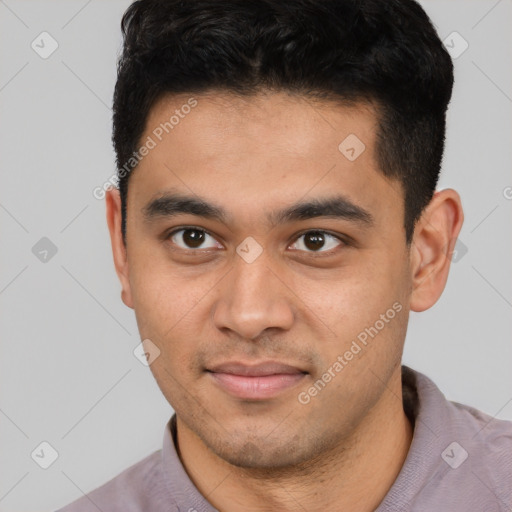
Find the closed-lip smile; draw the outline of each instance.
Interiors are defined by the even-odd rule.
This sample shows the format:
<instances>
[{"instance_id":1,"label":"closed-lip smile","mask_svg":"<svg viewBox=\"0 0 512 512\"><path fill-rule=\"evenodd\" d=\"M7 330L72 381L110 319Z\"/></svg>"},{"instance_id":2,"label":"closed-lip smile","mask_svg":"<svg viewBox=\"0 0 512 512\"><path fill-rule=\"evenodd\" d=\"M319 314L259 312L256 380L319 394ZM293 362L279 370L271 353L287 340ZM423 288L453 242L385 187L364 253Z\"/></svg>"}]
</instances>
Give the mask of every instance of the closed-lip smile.
<instances>
[{"instance_id":1,"label":"closed-lip smile","mask_svg":"<svg viewBox=\"0 0 512 512\"><path fill-rule=\"evenodd\" d=\"M255 364L247 364L239 362L230 362L219 364L207 369L207 372L218 386L226 392L235 397L248 400L263 400L271 398L297 385L308 373L297 367L275 361L266 361Z\"/></svg>"}]
</instances>

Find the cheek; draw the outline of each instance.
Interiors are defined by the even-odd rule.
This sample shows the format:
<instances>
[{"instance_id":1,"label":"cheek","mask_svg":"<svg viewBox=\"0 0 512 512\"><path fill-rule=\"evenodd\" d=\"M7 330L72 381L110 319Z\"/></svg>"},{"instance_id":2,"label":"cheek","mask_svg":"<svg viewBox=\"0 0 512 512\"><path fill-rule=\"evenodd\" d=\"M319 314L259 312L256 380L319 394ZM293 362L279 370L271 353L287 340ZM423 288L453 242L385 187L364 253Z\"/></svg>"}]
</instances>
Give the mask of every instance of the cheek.
<instances>
[{"instance_id":1,"label":"cheek","mask_svg":"<svg viewBox=\"0 0 512 512\"><path fill-rule=\"evenodd\" d=\"M138 267L133 266L130 279L138 328L142 339L150 338L159 348L161 352L158 367L163 363L166 368L179 368L183 369L190 364L196 351L201 339L205 337L203 332L204 326L208 325L208 292L212 286L211 280L206 277L184 277L168 266L152 266L142 264Z\"/></svg>"},{"instance_id":2,"label":"cheek","mask_svg":"<svg viewBox=\"0 0 512 512\"><path fill-rule=\"evenodd\" d=\"M201 287L197 280L184 278L162 255L158 256L158 247L153 255L142 251L134 256L130 262L130 282L134 304L134 308L142 320L148 320L154 327L159 325L169 328L190 309L197 302Z\"/></svg>"},{"instance_id":3,"label":"cheek","mask_svg":"<svg viewBox=\"0 0 512 512\"><path fill-rule=\"evenodd\" d=\"M352 325L365 324L381 312L384 306L386 310L396 299L394 290L396 283L391 281L385 273L380 274L376 269L348 267L335 275L331 275L329 280L311 282L309 288L303 288L300 294L306 306L329 326L333 328L340 327L342 331Z\"/></svg>"},{"instance_id":4,"label":"cheek","mask_svg":"<svg viewBox=\"0 0 512 512\"><path fill-rule=\"evenodd\" d=\"M187 314L193 311L193 299L175 288L171 280L164 276L148 271L139 273L134 273L132 283L134 308L137 324L141 339L149 339L158 346L161 352L161 358L174 364L174 359L170 360L167 354L172 352L176 357L179 353L178 341L184 337L183 329L189 324Z\"/></svg>"},{"instance_id":5,"label":"cheek","mask_svg":"<svg viewBox=\"0 0 512 512\"><path fill-rule=\"evenodd\" d=\"M379 265L361 263L359 267L345 268L331 279L315 283L314 291L307 294L305 289L301 292L313 319L316 318L316 324L327 332L323 350L326 357L333 359L348 350L354 340L368 341L379 340L377 347L385 346L391 349L391 345L399 346L396 330L401 333L404 314L407 308L404 274L401 270L401 262L392 263L391 258L386 262L382 257ZM377 259L376 254L372 260Z\"/></svg>"}]
</instances>

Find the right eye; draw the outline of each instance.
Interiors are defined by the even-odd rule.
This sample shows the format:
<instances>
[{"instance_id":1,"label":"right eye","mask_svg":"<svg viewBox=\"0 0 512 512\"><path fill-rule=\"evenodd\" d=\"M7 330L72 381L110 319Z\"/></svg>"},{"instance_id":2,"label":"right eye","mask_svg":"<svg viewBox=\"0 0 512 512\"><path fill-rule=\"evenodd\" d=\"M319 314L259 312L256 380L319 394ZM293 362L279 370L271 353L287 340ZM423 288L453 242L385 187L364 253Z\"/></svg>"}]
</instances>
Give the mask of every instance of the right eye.
<instances>
[{"instance_id":1,"label":"right eye","mask_svg":"<svg viewBox=\"0 0 512 512\"><path fill-rule=\"evenodd\" d=\"M212 236L202 229L194 227L185 227L171 232L165 239L169 240L180 248L186 250L207 249L222 248L222 245Z\"/></svg>"}]
</instances>

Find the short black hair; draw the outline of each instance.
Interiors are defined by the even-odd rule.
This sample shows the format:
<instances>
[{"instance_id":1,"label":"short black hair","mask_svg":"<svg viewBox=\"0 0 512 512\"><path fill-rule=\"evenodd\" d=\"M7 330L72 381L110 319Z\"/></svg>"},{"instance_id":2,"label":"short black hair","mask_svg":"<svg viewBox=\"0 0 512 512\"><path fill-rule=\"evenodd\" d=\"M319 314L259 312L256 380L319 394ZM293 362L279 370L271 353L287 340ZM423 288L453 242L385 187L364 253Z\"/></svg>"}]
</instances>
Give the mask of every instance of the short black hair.
<instances>
[{"instance_id":1,"label":"short black hair","mask_svg":"<svg viewBox=\"0 0 512 512\"><path fill-rule=\"evenodd\" d=\"M414 0L137 0L128 7L121 22L124 44L118 63L113 105L113 137L122 210L122 232L125 243L127 192L131 166L126 166L139 145L151 107L164 95L185 93L198 94L218 89L247 97L264 90L283 91L350 104L362 101L378 105L378 122L376 144L376 158L379 169L385 176L401 181L404 200L404 224L406 243L410 244L416 223L435 192L441 166L445 137L445 117L453 86L453 64L425 11Z\"/></svg>"}]
</instances>

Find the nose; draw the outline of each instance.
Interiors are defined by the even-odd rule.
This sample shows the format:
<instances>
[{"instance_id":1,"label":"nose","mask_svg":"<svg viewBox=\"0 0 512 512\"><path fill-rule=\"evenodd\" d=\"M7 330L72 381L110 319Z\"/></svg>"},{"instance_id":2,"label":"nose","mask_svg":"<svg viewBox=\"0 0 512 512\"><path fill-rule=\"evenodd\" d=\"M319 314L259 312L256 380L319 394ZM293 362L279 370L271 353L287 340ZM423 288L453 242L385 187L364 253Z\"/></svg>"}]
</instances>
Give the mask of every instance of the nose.
<instances>
[{"instance_id":1,"label":"nose","mask_svg":"<svg viewBox=\"0 0 512 512\"><path fill-rule=\"evenodd\" d=\"M268 260L262 255L254 262L248 263L241 258L235 257L234 267L221 282L220 295L216 303L213 317L214 323L219 330L229 330L235 332L243 338L252 340L258 338L266 329L273 328L287 330L291 329L294 319L294 311L292 303L293 294L283 281L279 278L277 273L270 268Z\"/></svg>"}]
</instances>

